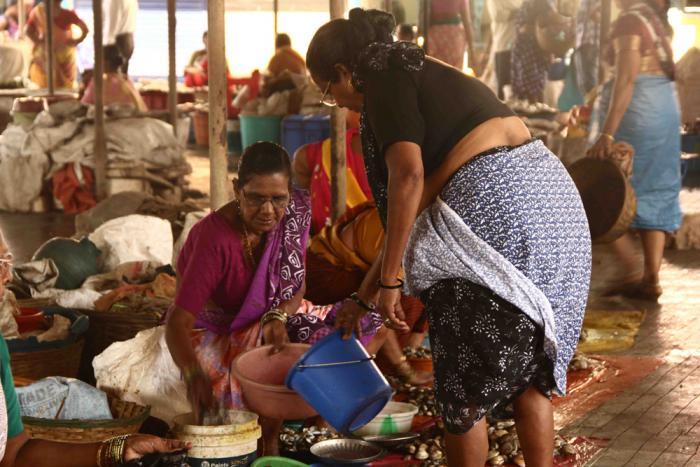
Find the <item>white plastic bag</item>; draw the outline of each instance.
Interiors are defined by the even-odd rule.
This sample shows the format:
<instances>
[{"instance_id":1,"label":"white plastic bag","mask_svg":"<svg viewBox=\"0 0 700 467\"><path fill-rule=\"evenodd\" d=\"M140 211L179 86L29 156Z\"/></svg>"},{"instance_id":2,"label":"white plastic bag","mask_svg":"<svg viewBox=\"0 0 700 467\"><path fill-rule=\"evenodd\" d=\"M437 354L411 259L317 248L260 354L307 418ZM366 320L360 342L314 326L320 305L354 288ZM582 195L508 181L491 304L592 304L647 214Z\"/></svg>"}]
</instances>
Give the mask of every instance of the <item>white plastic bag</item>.
<instances>
[{"instance_id":1,"label":"white plastic bag","mask_svg":"<svg viewBox=\"0 0 700 467\"><path fill-rule=\"evenodd\" d=\"M103 272L109 272L125 262L138 261L153 261L163 265L170 264L173 252L173 239L171 227L169 222L160 218L135 214L114 219L107 222L95 230L88 238L102 251Z\"/></svg>"},{"instance_id":2,"label":"white plastic bag","mask_svg":"<svg viewBox=\"0 0 700 467\"><path fill-rule=\"evenodd\" d=\"M139 332L132 340L114 343L92 361L98 388L114 393L124 400L151 407L151 415L170 423L175 416L192 411L187 398L187 391L179 370L171 356L165 340L165 330L164 325Z\"/></svg>"}]
</instances>

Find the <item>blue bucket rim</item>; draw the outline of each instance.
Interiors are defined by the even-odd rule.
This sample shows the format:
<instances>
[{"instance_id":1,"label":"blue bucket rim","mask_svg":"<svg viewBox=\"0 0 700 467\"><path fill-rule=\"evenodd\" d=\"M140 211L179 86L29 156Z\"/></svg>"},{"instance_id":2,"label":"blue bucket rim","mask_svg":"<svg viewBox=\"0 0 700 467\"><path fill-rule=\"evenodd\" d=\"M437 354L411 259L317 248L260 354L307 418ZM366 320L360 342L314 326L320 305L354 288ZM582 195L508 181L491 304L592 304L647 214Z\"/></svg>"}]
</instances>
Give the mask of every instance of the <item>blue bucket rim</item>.
<instances>
[{"instance_id":1,"label":"blue bucket rim","mask_svg":"<svg viewBox=\"0 0 700 467\"><path fill-rule=\"evenodd\" d=\"M285 386L291 390L294 390L291 386L291 381L293 377L299 370L299 365L303 364L305 360L318 350L325 342L330 340L337 335L341 334L341 330L337 330L318 341L313 345L303 354L299 358L293 365L290 369L285 379ZM355 334L353 331L352 338L356 340Z\"/></svg>"}]
</instances>

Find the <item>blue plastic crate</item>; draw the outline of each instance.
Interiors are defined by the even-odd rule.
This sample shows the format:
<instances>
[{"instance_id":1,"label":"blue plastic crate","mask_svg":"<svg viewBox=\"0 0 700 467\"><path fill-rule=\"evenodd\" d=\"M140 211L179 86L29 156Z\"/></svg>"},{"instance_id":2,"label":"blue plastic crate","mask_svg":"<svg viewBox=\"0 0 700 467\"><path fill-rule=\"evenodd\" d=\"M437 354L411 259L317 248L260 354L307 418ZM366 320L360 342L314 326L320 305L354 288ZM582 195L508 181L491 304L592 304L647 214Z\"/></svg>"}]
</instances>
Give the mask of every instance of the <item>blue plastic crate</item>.
<instances>
[{"instance_id":1,"label":"blue plastic crate","mask_svg":"<svg viewBox=\"0 0 700 467\"><path fill-rule=\"evenodd\" d=\"M281 144L287 151L292 159L297 149L305 144L324 140L330 136L330 117L318 115L291 115L286 117L282 120L281 137Z\"/></svg>"}]
</instances>

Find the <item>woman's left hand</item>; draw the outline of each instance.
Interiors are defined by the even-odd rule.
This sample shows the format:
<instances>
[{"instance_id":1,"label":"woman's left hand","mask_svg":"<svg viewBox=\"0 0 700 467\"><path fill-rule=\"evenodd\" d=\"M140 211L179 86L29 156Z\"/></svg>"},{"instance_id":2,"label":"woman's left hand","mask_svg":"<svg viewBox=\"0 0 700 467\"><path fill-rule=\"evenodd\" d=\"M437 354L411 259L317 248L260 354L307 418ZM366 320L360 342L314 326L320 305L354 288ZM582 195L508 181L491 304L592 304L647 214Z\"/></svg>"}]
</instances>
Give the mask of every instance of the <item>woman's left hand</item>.
<instances>
[{"instance_id":1,"label":"woman's left hand","mask_svg":"<svg viewBox=\"0 0 700 467\"><path fill-rule=\"evenodd\" d=\"M605 136L600 136L596 142L587 152L587 156L596 159L603 160L609 158L612 151L613 141L609 138Z\"/></svg>"},{"instance_id":2,"label":"woman's left hand","mask_svg":"<svg viewBox=\"0 0 700 467\"><path fill-rule=\"evenodd\" d=\"M389 289L381 288L377 305L377 311L381 314L384 319L384 325L389 328L401 333L406 333L410 332L410 328L405 321L405 316L401 304L401 289Z\"/></svg>"},{"instance_id":3,"label":"woman's left hand","mask_svg":"<svg viewBox=\"0 0 700 467\"><path fill-rule=\"evenodd\" d=\"M285 323L275 319L266 323L262 328L263 338L263 342L267 345L273 345L272 353L279 353L288 342L289 344L289 339Z\"/></svg>"},{"instance_id":4,"label":"woman's left hand","mask_svg":"<svg viewBox=\"0 0 700 467\"><path fill-rule=\"evenodd\" d=\"M123 461L128 462L132 460L139 459L148 454L159 453L169 453L184 449L191 449L191 444L179 440L159 438L155 436L141 434L130 436L126 441Z\"/></svg>"},{"instance_id":5,"label":"woman's left hand","mask_svg":"<svg viewBox=\"0 0 700 467\"><path fill-rule=\"evenodd\" d=\"M352 300L346 300L343 304L341 309L337 311L335 322L335 327L343 330L343 339L350 339L354 330L356 333L358 338L362 337L361 318L368 312Z\"/></svg>"}]
</instances>

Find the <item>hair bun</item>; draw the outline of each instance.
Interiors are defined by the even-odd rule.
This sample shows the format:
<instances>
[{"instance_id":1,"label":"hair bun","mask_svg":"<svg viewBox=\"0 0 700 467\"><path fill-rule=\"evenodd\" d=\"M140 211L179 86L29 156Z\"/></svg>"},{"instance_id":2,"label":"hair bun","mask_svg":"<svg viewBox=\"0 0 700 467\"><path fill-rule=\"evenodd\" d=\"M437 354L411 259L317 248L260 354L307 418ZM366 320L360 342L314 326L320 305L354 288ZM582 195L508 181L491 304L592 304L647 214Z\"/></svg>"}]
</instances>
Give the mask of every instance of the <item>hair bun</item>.
<instances>
[{"instance_id":1,"label":"hair bun","mask_svg":"<svg viewBox=\"0 0 700 467\"><path fill-rule=\"evenodd\" d=\"M349 21L357 28L358 32L366 39L368 43L377 42L389 43L393 42L392 34L395 27L395 21L393 16L389 13L375 9L367 10L360 8L355 8L349 11Z\"/></svg>"}]
</instances>

